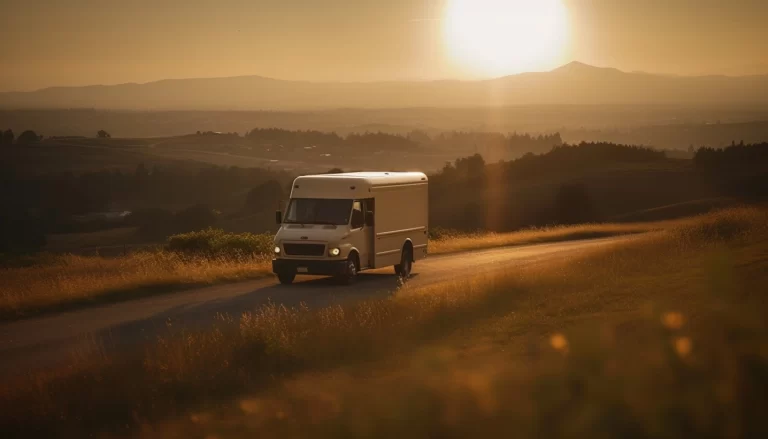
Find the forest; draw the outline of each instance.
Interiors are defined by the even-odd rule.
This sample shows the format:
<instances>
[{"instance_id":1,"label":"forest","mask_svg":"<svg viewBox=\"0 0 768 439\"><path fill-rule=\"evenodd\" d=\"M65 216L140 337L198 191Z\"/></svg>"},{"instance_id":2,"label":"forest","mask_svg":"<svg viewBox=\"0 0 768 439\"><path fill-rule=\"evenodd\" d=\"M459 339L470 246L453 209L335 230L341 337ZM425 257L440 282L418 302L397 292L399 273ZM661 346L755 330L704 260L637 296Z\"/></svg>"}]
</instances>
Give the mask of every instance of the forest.
<instances>
[{"instance_id":1,"label":"forest","mask_svg":"<svg viewBox=\"0 0 768 439\"><path fill-rule=\"evenodd\" d=\"M726 148L698 148L693 160L674 159L653 148L605 143L544 145L559 142L559 136L502 135L479 133L449 133L431 138L414 133L404 137L370 133L343 137L332 133L276 130L253 130L244 136L250 143L291 145L352 143L373 148L385 147L393 136L402 148L420 148L423 144L462 145L475 142L488 148L529 149L517 159L491 162L480 152L457 159L430 175L430 226L466 230L509 231L527 227L610 220L643 209L715 197L764 197L768 192L768 144L735 144ZM120 227L135 227L146 240L161 240L169 234L197 230L210 226L239 231L262 232L273 229L272 212L281 207L288 195L293 175L289 172L252 168L205 166L189 167L167 163L149 166L139 162L132 171L106 168L97 171L48 173L41 175L18 173L7 162L0 179L0 201L5 212L0 227L0 253L41 250L50 234L91 232Z\"/></svg>"}]
</instances>

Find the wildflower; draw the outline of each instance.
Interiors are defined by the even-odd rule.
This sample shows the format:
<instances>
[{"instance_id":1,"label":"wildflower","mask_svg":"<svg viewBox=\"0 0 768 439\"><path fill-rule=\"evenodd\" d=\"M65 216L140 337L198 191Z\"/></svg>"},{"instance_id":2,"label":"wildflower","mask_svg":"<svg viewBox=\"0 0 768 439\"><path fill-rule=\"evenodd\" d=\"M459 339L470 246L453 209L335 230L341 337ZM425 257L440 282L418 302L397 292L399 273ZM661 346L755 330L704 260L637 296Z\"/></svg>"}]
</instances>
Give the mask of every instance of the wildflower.
<instances>
[{"instance_id":1,"label":"wildflower","mask_svg":"<svg viewBox=\"0 0 768 439\"><path fill-rule=\"evenodd\" d=\"M682 314L678 312L666 312L662 317L662 324L667 328L671 330L679 330L683 326L684 322L684 318Z\"/></svg>"},{"instance_id":2,"label":"wildflower","mask_svg":"<svg viewBox=\"0 0 768 439\"><path fill-rule=\"evenodd\" d=\"M568 348L568 342L564 335L559 333L555 333L550 338L550 345L555 349L562 352L566 352Z\"/></svg>"},{"instance_id":3,"label":"wildflower","mask_svg":"<svg viewBox=\"0 0 768 439\"><path fill-rule=\"evenodd\" d=\"M673 342L675 350L680 357L683 358L687 357L691 353L692 347L692 343L690 338L684 336L682 337L676 337Z\"/></svg>"},{"instance_id":4,"label":"wildflower","mask_svg":"<svg viewBox=\"0 0 768 439\"><path fill-rule=\"evenodd\" d=\"M263 405L261 401L257 399L245 399L240 402L240 407L243 412L247 414L254 414L259 412L263 410Z\"/></svg>"}]
</instances>

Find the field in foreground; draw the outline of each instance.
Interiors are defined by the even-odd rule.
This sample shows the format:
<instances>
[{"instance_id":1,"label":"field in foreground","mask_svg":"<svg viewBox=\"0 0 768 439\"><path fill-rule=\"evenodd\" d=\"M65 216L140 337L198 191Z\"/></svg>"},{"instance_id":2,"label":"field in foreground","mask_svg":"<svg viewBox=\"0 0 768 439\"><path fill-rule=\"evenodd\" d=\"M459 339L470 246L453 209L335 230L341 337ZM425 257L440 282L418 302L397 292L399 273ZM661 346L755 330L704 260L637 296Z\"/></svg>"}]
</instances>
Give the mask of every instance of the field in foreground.
<instances>
[{"instance_id":1,"label":"field in foreground","mask_svg":"<svg viewBox=\"0 0 768 439\"><path fill-rule=\"evenodd\" d=\"M11 319L42 312L63 310L95 304L122 301L153 294L167 293L191 287L222 282L232 282L268 276L272 273L268 255L261 253L241 253L229 254L225 251L217 251L214 257L162 251L144 251L113 258L71 255L55 256L41 259L31 266L0 269L0 319ZM613 236L664 229L678 223L667 222L624 224L594 224L533 229L511 233L463 235L444 233L430 242L430 254L441 254L495 247ZM257 244L253 248L263 253L264 242L271 242L271 236L249 235ZM198 238L207 232L198 232L189 243L199 245ZM235 238L235 245L243 243L238 238L246 235L223 234Z\"/></svg>"},{"instance_id":2,"label":"field in foreground","mask_svg":"<svg viewBox=\"0 0 768 439\"><path fill-rule=\"evenodd\" d=\"M761 415L768 409L768 304L763 293L768 282L768 211L744 208L721 212L610 248L588 251L567 261L414 290L402 289L393 298L315 310L269 306L238 317L222 317L215 327L200 333L172 333L144 351L123 356L86 358L71 367L0 384L0 423L9 436L54 433L58 436L119 436L127 434L151 437L362 437L480 437L514 432L516 436L575 437L763 437L768 430Z\"/></svg>"}]
</instances>

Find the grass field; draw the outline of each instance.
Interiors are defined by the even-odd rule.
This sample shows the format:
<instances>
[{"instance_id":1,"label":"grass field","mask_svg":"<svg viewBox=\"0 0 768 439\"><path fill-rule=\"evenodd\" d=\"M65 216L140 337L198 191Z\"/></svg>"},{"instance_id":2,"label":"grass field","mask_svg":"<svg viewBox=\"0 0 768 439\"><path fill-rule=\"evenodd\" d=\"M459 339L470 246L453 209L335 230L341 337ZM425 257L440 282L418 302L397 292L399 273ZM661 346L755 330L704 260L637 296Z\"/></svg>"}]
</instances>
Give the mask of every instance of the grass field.
<instances>
[{"instance_id":1,"label":"grass field","mask_svg":"<svg viewBox=\"0 0 768 439\"><path fill-rule=\"evenodd\" d=\"M520 245L556 242L584 239L591 239L664 230L690 220L679 220L656 222L616 224L612 223L602 224L586 224L570 226L560 226L533 228L510 233L449 234L431 241L429 249L430 254L444 254L483 249Z\"/></svg>"},{"instance_id":2,"label":"grass field","mask_svg":"<svg viewBox=\"0 0 768 439\"><path fill-rule=\"evenodd\" d=\"M271 273L271 268L265 258L220 258L188 257L165 251L131 253L124 257L111 258L70 255L52 256L32 266L0 269L0 278L4 280L0 288L0 319L16 318L41 312L65 310L95 304L122 301L144 296L166 293L181 289L221 282L231 282L267 276Z\"/></svg>"},{"instance_id":3,"label":"grass field","mask_svg":"<svg viewBox=\"0 0 768 439\"><path fill-rule=\"evenodd\" d=\"M707 215L669 229L608 248L585 251L569 260L411 290L406 287L392 298L314 310L268 306L239 317L223 317L209 331L172 333L142 352L84 359L78 365L0 384L0 417L9 435L34 434L166 437L448 437L513 435L521 437L763 437L768 429L762 417L768 408L768 303L763 292L768 281L768 211L745 207Z\"/></svg>"},{"instance_id":4,"label":"grass field","mask_svg":"<svg viewBox=\"0 0 768 439\"><path fill-rule=\"evenodd\" d=\"M51 256L32 266L0 269L0 277L5 281L0 287L0 319L16 318L43 312L75 308L95 304L122 301L153 294L169 293L194 286L251 279L270 275L271 270L267 254L262 258L221 257L215 258L183 257L171 252L154 251L130 253L126 256L111 258L71 255ZM533 229L501 234L446 235L430 243L430 254L442 254L506 246L603 237L660 230L673 226L679 222L625 224L593 224ZM109 239L119 242L123 233L131 233L130 228L108 233ZM60 246L72 245L71 240L61 239L55 243ZM82 237L78 242L85 242Z\"/></svg>"}]
</instances>

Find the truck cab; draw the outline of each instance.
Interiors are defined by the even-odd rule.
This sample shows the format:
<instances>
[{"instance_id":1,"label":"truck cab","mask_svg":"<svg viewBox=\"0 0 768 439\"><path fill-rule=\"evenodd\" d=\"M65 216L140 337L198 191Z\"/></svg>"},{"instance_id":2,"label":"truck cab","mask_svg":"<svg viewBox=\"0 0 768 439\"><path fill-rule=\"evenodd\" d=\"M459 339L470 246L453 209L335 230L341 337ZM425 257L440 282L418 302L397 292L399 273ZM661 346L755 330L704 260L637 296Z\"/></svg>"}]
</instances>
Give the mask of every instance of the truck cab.
<instances>
[{"instance_id":1,"label":"truck cab","mask_svg":"<svg viewBox=\"0 0 768 439\"><path fill-rule=\"evenodd\" d=\"M292 283L297 275L332 275L345 283L351 283L360 271L392 266L396 274L408 279L413 263L426 257L428 248L428 180L425 174L417 172L364 172L357 173L312 175L299 177L294 181L285 213L278 211L275 217L280 227L274 241L273 271L283 285Z\"/></svg>"}]
</instances>

